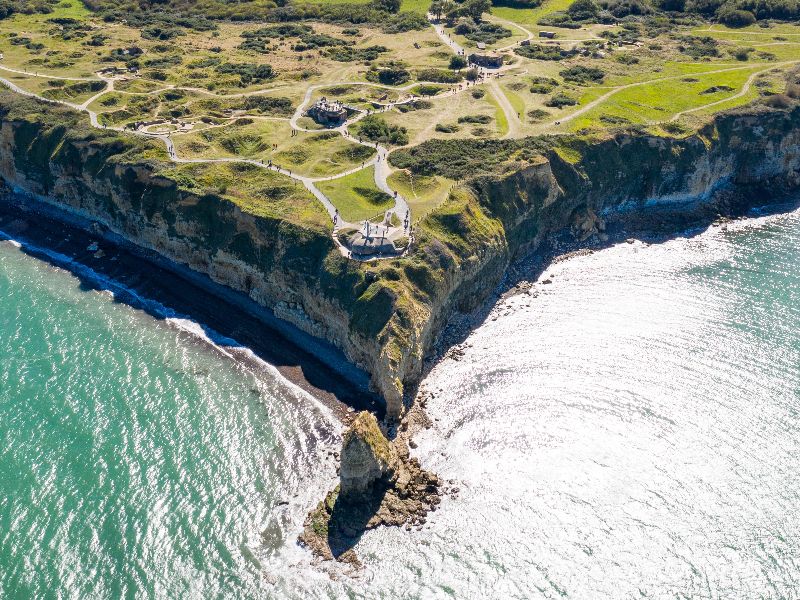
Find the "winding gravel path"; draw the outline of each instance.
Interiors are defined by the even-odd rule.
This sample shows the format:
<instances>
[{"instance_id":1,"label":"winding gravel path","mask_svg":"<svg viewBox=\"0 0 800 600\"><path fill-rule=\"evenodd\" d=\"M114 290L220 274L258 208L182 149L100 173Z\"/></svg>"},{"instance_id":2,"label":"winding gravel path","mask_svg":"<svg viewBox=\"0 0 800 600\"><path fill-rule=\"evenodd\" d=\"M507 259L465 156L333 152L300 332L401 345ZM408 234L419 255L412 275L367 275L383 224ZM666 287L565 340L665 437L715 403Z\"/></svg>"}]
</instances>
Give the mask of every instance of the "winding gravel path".
<instances>
[{"instance_id":1,"label":"winding gravel path","mask_svg":"<svg viewBox=\"0 0 800 600\"><path fill-rule=\"evenodd\" d=\"M360 224L343 222L334 204L315 184L319 182L336 180L374 166L374 179L376 187L394 199L394 205L385 214L394 213L402 222L407 215L411 223L411 211L407 201L388 185L388 178L392 172L387 160L391 150L377 143L360 140L350 135L348 128L369 114L384 112L398 105L414 101L416 97L412 94L395 102L373 103L381 107L374 110L354 109L358 113L338 127L322 129L310 129L300 126L299 121L305 114L315 91L338 85L364 86L400 92L408 92L417 85L438 83L434 82L415 82L400 86L390 86L360 81L341 82L311 85L307 88L303 100L289 120L290 127L295 131L314 134L326 131L336 131L348 141L376 149L375 156L360 166L326 177L308 177L260 160L241 158L182 158L177 155L171 134L152 133L99 124L98 113L90 109L91 104L104 95L115 90L115 77L106 77L98 73L96 78L58 76L0 66L0 70L32 77L70 81L105 81L106 87L80 104L62 100L52 100L24 89L9 79L0 77L0 82L16 93L55 104L59 104L88 114L92 126L147 138L161 140L165 145L170 161L177 163L245 163L276 172L300 182L325 208L332 220L337 220L332 236L344 257L350 253L338 240L335 234L337 229L344 227L360 228ZM614 88L569 115L545 125L545 129L571 121L593 109L621 91L639 86L680 79L686 75L677 75L622 85ZM495 79L489 77L486 82L506 117L509 128L504 137L517 137L523 133L519 116ZM168 85L148 92L118 92L131 95L152 95L169 90L189 91L219 98L240 98L280 92L281 87L231 94L219 94L200 88ZM673 115L672 122L684 115L728 102L746 95L758 75L766 71L799 63L795 60L772 64L752 74L736 95L699 107L692 108ZM467 52L429 15L431 25L438 36L455 54L461 55ZM755 68L748 65L708 71L699 75L707 75ZM457 94L471 87L461 85L441 94L439 98ZM526 40L530 40L535 36L530 30L514 23L499 19L526 33ZM517 42L497 51L507 51L521 43ZM389 231L399 231L399 227Z\"/></svg>"}]
</instances>

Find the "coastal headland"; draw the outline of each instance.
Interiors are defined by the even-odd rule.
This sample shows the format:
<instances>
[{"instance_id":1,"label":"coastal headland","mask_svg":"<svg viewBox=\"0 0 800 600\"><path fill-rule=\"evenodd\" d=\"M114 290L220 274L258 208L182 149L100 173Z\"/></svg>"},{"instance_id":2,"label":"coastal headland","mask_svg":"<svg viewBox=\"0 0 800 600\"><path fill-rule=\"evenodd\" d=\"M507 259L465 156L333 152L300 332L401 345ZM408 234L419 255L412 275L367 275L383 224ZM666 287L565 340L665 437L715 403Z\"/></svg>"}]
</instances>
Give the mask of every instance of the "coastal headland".
<instances>
[{"instance_id":1,"label":"coastal headland","mask_svg":"<svg viewBox=\"0 0 800 600\"><path fill-rule=\"evenodd\" d=\"M133 249L188 282L208 282L202 287L245 310L225 319L235 335L237 318L291 323L295 341L318 361L330 356L331 375L315 387L347 398L336 378L351 369L358 389L359 371L368 374L370 387L382 400L394 454L416 468L419 492L406 493L409 479L397 476L408 469L395 467L389 479L376 479L384 497L404 499L427 510L433 505L438 482L410 461L401 417L412 407L418 384L441 331L452 314L474 308L492 293L515 261L548 248L554 240L590 245L609 243L641 231L668 232L742 213L753 206L783 199L800 185L800 108L795 101L783 108L755 105L718 114L696 131L682 136L658 135L631 127L592 135L523 138L512 140L432 141L391 154L392 165L422 176L440 172L456 181L446 199L416 224L414 243L403 257L372 261L350 261L333 241L329 217L314 199L283 190L267 202L247 202L249 186L280 188L283 183L247 165L227 165L242 183L235 191L204 185L176 174L158 141L90 128L81 114L69 108L6 92L0 93L0 176L7 187L7 221L21 205L31 219L59 219L93 233L100 239ZM371 524L419 521L419 511L400 509ZM338 513L325 502L321 509L330 519ZM253 335L238 340L259 345ZM352 405L380 411L356 400ZM331 351L313 351L319 342Z\"/></svg>"}]
</instances>

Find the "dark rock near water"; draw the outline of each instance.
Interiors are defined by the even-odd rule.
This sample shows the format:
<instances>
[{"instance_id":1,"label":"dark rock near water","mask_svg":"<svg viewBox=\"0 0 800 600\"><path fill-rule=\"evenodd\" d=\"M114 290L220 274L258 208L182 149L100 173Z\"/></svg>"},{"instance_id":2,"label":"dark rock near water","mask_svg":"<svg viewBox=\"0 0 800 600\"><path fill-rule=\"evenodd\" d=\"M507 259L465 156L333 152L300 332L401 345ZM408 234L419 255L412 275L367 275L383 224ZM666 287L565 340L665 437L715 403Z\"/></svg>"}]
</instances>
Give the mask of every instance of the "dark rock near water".
<instances>
[{"instance_id":1,"label":"dark rock near water","mask_svg":"<svg viewBox=\"0 0 800 600\"><path fill-rule=\"evenodd\" d=\"M308 516L299 541L308 547L319 557L354 563L359 562L352 549L364 531L383 525L398 526L424 523L426 514L440 502L439 491L440 482L437 476L422 469L417 459L409 457L405 436L391 441L384 435L374 414L362 411L345 432L341 455L340 483Z\"/></svg>"}]
</instances>

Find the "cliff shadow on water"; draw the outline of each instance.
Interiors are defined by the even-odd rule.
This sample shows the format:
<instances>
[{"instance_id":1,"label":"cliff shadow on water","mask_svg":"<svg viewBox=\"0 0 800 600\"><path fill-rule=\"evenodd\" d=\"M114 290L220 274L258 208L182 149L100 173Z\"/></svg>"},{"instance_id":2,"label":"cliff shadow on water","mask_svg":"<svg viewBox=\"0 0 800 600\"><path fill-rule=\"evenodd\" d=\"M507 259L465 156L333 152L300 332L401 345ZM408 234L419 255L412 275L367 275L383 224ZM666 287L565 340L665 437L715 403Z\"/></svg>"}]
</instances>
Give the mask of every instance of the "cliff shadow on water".
<instances>
[{"instance_id":1,"label":"cliff shadow on water","mask_svg":"<svg viewBox=\"0 0 800 600\"><path fill-rule=\"evenodd\" d=\"M191 320L211 343L239 361L257 368L259 359L275 367L282 376L324 403L343 419L348 407L383 415L383 406L378 395L368 391L366 375L355 371L337 349L319 340L302 340L315 346L315 353L325 355L323 359L300 347L291 336L311 337L282 322L243 295L219 285L163 258L115 237L96 223L88 222L27 197L6 190L0 196L0 239L5 235L21 244L20 250L56 267L68 270L78 278L82 291L112 291L114 302L126 304L159 320L174 318ZM338 372L332 365L338 361L343 367ZM281 328L269 327L271 321Z\"/></svg>"}]
</instances>

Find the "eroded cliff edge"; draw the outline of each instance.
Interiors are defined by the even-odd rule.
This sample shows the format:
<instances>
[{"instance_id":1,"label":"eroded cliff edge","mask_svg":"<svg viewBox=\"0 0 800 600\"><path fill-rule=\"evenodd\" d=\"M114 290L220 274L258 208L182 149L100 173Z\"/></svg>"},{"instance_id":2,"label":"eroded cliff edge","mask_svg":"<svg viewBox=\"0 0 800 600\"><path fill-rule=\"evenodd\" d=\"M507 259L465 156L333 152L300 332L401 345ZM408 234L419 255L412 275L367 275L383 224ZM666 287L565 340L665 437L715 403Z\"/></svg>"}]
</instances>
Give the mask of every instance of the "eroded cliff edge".
<instances>
[{"instance_id":1,"label":"eroded cliff edge","mask_svg":"<svg viewBox=\"0 0 800 600\"><path fill-rule=\"evenodd\" d=\"M450 149L449 164L463 164L465 173L478 174L454 189L446 201L417 225L414 247L405 258L360 264L342 257L330 238L331 225L320 206L290 189L292 184L271 176L255 187L251 183L262 176L246 166L228 165L238 189L232 190L215 170L198 165L177 169L156 142L95 130L77 113L4 92L0 96L0 177L14 189L98 223L118 235L243 294L301 330L338 346L350 361L370 374L373 387L384 396L390 417L402 413L403 399L421 378L424 358L449 314L478 304L495 288L515 256L538 249L549 236L560 232L578 239L601 234L602 227L675 228L722 213L735 213L797 189L800 182L800 108L778 109L756 106L720 115L696 134L681 138L655 136L642 131L622 131L600 135L501 141L462 142ZM424 145L397 154L394 164L422 173L436 171L435 149ZM469 163L475 148L494 157L490 166Z\"/></svg>"}]
</instances>

